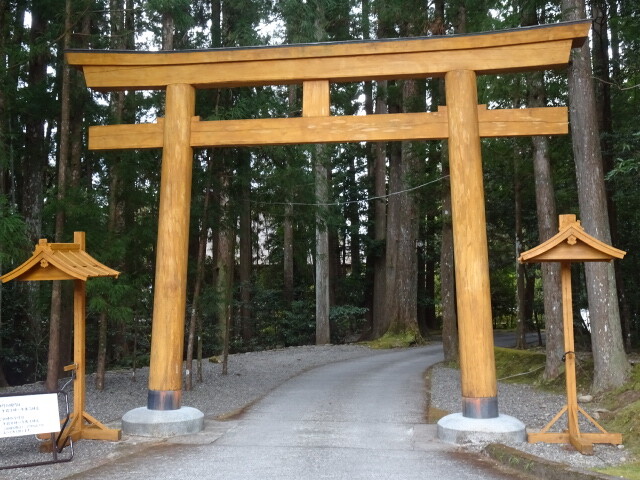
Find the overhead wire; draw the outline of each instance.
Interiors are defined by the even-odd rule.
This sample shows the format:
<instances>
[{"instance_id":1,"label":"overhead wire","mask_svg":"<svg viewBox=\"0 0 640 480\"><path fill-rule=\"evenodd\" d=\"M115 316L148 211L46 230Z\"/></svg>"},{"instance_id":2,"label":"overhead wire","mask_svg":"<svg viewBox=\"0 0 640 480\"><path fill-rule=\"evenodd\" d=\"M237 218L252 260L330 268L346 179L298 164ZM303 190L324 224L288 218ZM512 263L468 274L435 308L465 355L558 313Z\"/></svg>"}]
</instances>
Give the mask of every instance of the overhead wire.
<instances>
[{"instance_id":1,"label":"overhead wire","mask_svg":"<svg viewBox=\"0 0 640 480\"><path fill-rule=\"evenodd\" d=\"M385 195L370 197L364 199L352 200L341 202L338 201L325 203L315 203L293 202L268 202L256 200L250 200L252 203L264 205L279 205L302 206L313 206L317 207L340 206L349 205L355 203L367 202L389 198L389 197L411 192L441 181L444 179L449 177L449 175L445 175L436 179L410 188L394 192L389 193Z\"/></svg>"}]
</instances>

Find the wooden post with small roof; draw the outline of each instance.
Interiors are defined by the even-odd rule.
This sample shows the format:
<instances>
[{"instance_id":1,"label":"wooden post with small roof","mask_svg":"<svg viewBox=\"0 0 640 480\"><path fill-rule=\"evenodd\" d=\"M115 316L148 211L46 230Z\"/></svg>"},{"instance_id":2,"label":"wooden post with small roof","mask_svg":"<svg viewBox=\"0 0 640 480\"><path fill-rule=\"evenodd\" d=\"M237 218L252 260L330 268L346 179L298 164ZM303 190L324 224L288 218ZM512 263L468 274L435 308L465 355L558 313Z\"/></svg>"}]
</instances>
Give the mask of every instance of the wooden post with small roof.
<instances>
[{"instance_id":1,"label":"wooden post with small roof","mask_svg":"<svg viewBox=\"0 0 640 480\"><path fill-rule=\"evenodd\" d=\"M622 435L618 433L609 433L578 404L577 399L573 323L572 293L571 286L571 262L606 261L623 258L626 253L596 239L586 233L574 215L560 215L559 233L540 245L521 254L518 260L522 263L547 262L561 262L561 281L563 310L565 375L566 379L567 403L547 425L539 433L529 433L528 438L529 443L543 442L552 443L569 443L583 454L593 454L593 443L605 443L618 445L622 443ZM579 412L600 431L595 433L584 433L580 432L578 416ZM566 412L569 431L559 432L548 432L551 428Z\"/></svg>"},{"instance_id":2,"label":"wooden post with small roof","mask_svg":"<svg viewBox=\"0 0 640 480\"><path fill-rule=\"evenodd\" d=\"M45 239L40 239L31 257L16 269L0 277L2 283L13 281L74 280L74 364L64 367L64 371L74 371L73 390L73 412L69 415L68 436L60 441L65 444L69 437L74 440L85 439L117 441L121 438L121 430L108 428L85 411L85 338L86 282L89 278L104 277L118 277L119 272L104 265L89 255L85 250L85 232L74 232L74 243L50 243Z\"/></svg>"}]
</instances>

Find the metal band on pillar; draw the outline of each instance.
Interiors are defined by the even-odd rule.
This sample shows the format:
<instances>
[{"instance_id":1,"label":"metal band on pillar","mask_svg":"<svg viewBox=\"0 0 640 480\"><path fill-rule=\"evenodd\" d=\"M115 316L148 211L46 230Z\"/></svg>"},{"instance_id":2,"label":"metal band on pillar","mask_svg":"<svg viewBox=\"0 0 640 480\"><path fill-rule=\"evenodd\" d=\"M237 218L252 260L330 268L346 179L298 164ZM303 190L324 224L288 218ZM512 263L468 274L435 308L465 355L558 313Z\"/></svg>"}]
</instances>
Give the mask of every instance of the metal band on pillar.
<instances>
[{"instance_id":1,"label":"metal band on pillar","mask_svg":"<svg viewBox=\"0 0 640 480\"><path fill-rule=\"evenodd\" d=\"M462 402L462 413L464 417L482 419L491 418L495 418L499 416L498 407L498 400L497 395L493 397L477 397L471 398L467 397L463 397Z\"/></svg>"},{"instance_id":2,"label":"metal band on pillar","mask_svg":"<svg viewBox=\"0 0 640 480\"><path fill-rule=\"evenodd\" d=\"M181 406L181 391L177 390L167 390L163 391L157 390L148 390L147 408L151 410L178 410Z\"/></svg>"}]
</instances>

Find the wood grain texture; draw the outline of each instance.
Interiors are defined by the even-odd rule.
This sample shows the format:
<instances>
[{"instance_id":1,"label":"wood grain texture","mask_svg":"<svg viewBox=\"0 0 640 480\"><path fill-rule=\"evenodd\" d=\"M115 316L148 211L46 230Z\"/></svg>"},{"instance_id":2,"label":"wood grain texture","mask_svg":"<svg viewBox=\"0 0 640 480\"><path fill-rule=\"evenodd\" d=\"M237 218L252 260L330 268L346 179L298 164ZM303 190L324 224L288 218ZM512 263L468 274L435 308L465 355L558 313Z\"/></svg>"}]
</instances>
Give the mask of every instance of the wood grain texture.
<instances>
[{"instance_id":1,"label":"wood grain texture","mask_svg":"<svg viewBox=\"0 0 640 480\"><path fill-rule=\"evenodd\" d=\"M326 81L307 81L303 82L303 96L302 105L303 103L302 114L303 117L326 117L330 115L330 89L329 82L325 80Z\"/></svg>"},{"instance_id":2,"label":"wood grain texture","mask_svg":"<svg viewBox=\"0 0 640 480\"><path fill-rule=\"evenodd\" d=\"M164 89L168 84L184 83L193 85L197 88L227 88L264 85L283 85L323 79L333 82L353 82L357 81L433 77L439 76L456 69L467 69L486 74L560 68L568 63L572 41L568 39L550 42L468 49L432 52L388 53L373 55L360 55L244 61L234 61L226 63L206 63L171 65L91 65L83 67L87 86L99 90L107 91L127 89Z\"/></svg>"},{"instance_id":3,"label":"wood grain texture","mask_svg":"<svg viewBox=\"0 0 640 480\"><path fill-rule=\"evenodd\" d=\"M134 149L162 148L164 140L164 118L158 118L156 123L147 123L131 125L125 124L102 126L93 126L89 127L89 135L88 146L89 150Z\"/></svg>"},{"instance_id":4,"label":"wood grain texture","mask_svg":"<svg viewBox=\"0 0 640 480\"><path fill-rule=\"evenodd\" d=\"M567 64L571 48L585 41L590 26L588 21L470 35L394 40L328 43L320 44L178 52L137 53L133 52L70 51L65 54L69 65L83 68L88 86L103 90L165 88L168 84L187 83L202 88L298 83L303 81L324 79L337 82L439 76L456 69L467 69L482 73L489 73L556 68Z\"/></svg>"},{"instance_id":5,"label":"wood grain texture","mask_svg":"<svg viewBox=\"0 0 640 480\"><path fill-rule=\"evenodd\" d=\"M571 275L571 264L568 260L561 263L561 280L563 311L563 322L565 366L565 378L567 398L567 406L568 426L570 437L574 437L579 436L577 392L575 362L574 335Z\"/></svg>"},{"instance_id":6,"label":"wood grain texture","mask_svg":"<svg viewBox=\"0 0 640 480\"><path fill-rule=\"evenodd\" d=\"M184 324L186 304L186 285L193 151L189 144L191 123L195 106L195 91L190 85L178 84L168 86L166 99L161 179L157 252L149 384L149 390L168 391L178 391L182 389L182 372Z\"/></svg>"},{"instance_id":7,"label":"wood grain texture","mask_svg":"<svg viewBox=\"0 0 640 480\"><path fill-rule=\"evenodd\" d=\"M334 143L446 139L448 135L448 120L445 106L436 112L353 116L335 116L214 121L200 121L199 117L193 117L191 128L191 147L280 145L312 143ZM492 137L566 134L568 130L567 107L557 107L525 109L488 110L481 104L478 108L479 130L481 137ZM158 124L95 126L89 129L89 150L161 148L164 144L162 119L158 118Z\"/></svg>"},{"instance_id":8,"label":"wood grain texture","mask_svg":"<svg viewBox=\"0 0 640 480\"><path fill-rule=\"evenodd\" d=\"M455 262L462 396L470 398L497 396L490 290L482 165L478 119L476 76L473 71L452 71L445 76L445 83L449 132L449 154Z\"/></svg>"}]
</instances>

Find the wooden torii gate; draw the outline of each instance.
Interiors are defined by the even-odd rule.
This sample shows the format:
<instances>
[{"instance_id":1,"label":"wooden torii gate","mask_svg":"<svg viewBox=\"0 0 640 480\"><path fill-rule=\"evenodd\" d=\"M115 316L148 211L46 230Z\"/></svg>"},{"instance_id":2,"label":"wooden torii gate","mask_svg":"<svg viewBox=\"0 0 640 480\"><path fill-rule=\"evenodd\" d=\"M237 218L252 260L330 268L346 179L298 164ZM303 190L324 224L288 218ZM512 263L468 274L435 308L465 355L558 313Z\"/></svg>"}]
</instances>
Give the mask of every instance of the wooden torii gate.
<instances>
[{"instance_id":1,"label":"wooden torii gate","mask_svg":"<svg viewBox=\"0 0 640 480\"><path fill-rule=\"evenodd\" d=\"M90 150L163 148L148 404L149 410L175 410L181 407L183 343L193 148L204 147L272 145L314 143L448 139L462 382L463 416L471 418L493 418L498 416L481 151L481 137L552 135L568 133L566 107L492 110L478 104L476 75L560 68L568 64L571 49L582 45L588 35L590 20L488 33L456 36L173 52L66 51L67 63L83 69L88 87L103 91L142 89L166 90L165 117L152 124L93 126L88 133ZM329 82L356 82L373 80L419 78L445 77L447 107L434 112L361 116L331 116ZM301 118L286 118L204 121L194 115L196 89L295 84L303 84L303 110Z\"/></svg>"}]
</instances>

